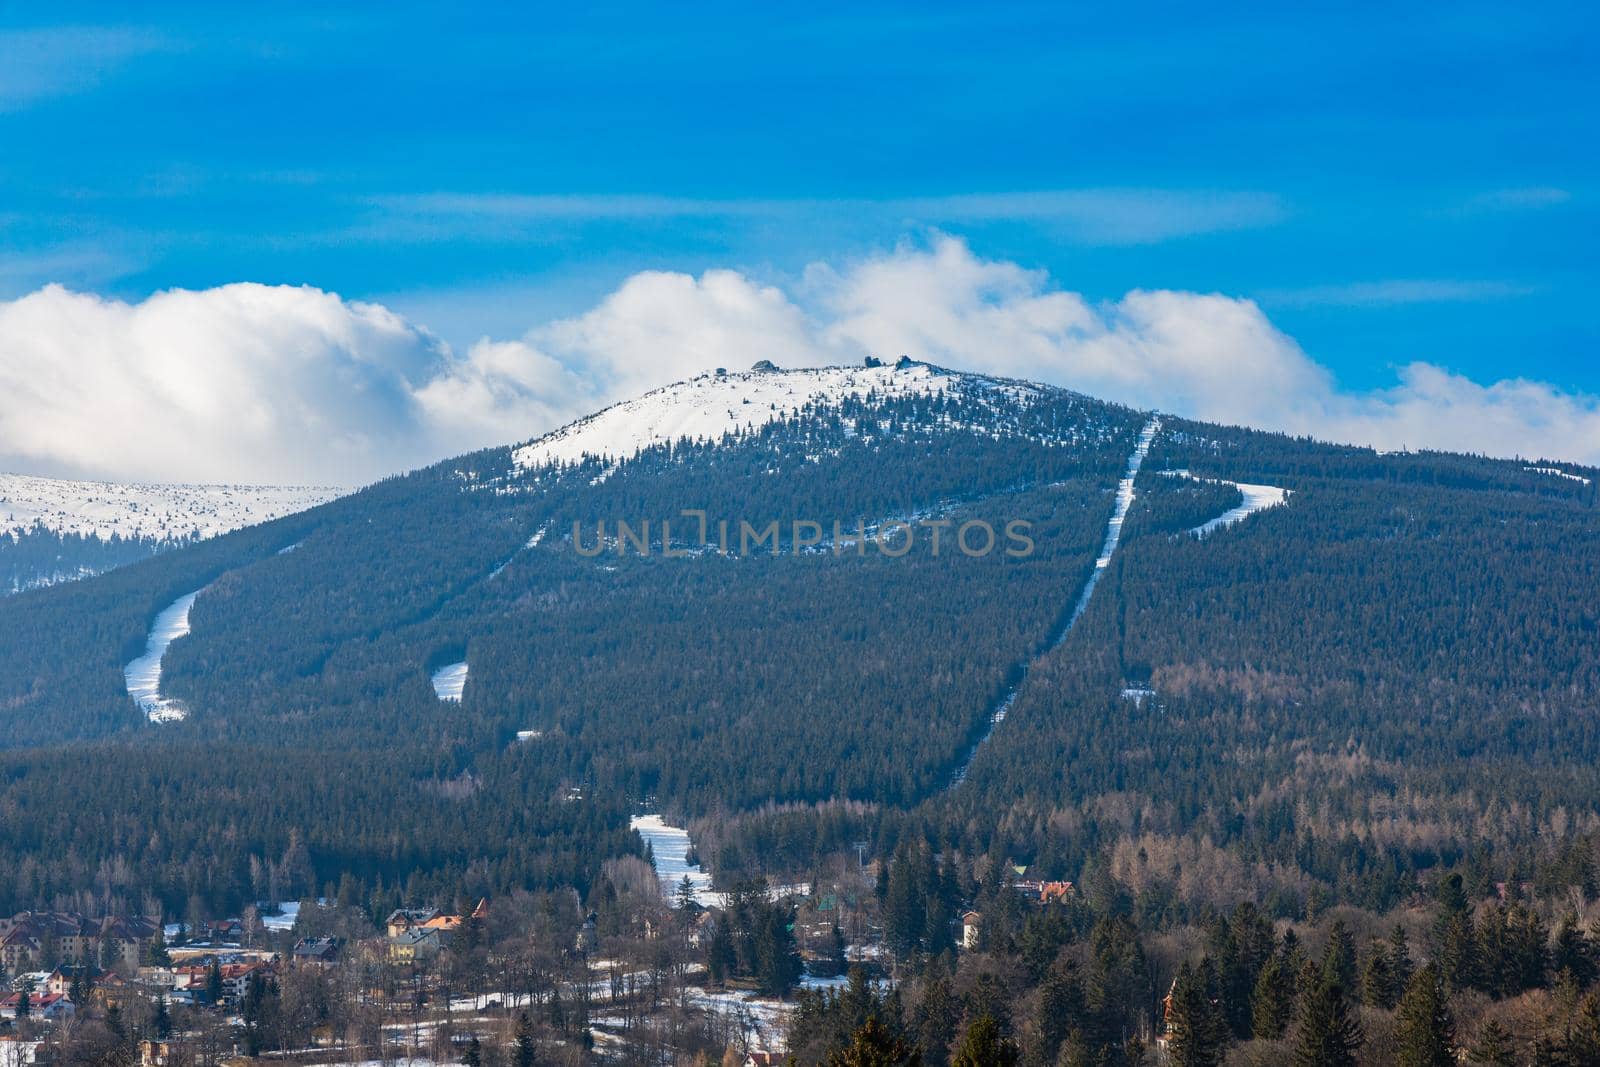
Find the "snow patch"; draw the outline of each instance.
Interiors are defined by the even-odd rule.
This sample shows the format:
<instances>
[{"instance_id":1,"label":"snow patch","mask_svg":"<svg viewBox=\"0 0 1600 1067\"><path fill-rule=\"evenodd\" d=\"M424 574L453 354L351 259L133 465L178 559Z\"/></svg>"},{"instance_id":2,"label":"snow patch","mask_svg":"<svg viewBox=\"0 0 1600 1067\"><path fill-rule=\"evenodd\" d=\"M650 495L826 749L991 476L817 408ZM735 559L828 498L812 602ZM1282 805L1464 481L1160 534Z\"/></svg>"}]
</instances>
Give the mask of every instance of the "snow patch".
<instances>
[{"instance_id":1,"label":"snow patch","mask_svg":"<svg viewBox=\"0 0 1600 1067\"><path fill-rule=\"evenodd\" d=\"M189 612L202 589L180 597L156 616L150 630L145 653L125 666L125 681L127 692L151 722L160 723L179 721L185 718L187 713L181 703L160 696L161 660L173 641L190 633Z\"/></svg>"},{"instance_id":2,"label":"snow patch","mask_svg":"<svg viewBox=\"0 0 1600 1067\"><path fill-rule=\"evenodd\" d=\"M461 702L468 675L468 665L465 660L441 667L432 674L431 683L439 700L457 703Z\"/></svg>"}]
</instances>

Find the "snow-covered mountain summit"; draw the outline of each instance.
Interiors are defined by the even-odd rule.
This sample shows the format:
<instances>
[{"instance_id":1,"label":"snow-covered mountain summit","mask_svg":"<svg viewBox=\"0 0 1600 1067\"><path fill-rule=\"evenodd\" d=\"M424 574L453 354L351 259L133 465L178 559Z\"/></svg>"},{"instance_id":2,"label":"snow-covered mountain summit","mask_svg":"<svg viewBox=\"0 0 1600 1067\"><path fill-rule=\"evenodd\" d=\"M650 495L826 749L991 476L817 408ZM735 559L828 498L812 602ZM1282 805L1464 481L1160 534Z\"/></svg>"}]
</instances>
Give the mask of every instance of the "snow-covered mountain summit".
<instances>
[{"instance_id":1,"label":"snow-covered mountain summit","mask_svg":"<svg viewBox=\"0 0 1600 1067\"><path fill-rule=\"evenodd\" d=\"M716 442L726 435L751 432L773 422L794 416L812 406L874 396L885 400L911 396L935 396L974 386L1018 400L1044 392L1045 387L944 370L927 364L902 361L898 364L780 370L762 362L749 372L708 374L667 386L607 408L515 449L514 460L521 469L580 462L587 457L620 462L649 447L687 439Z\"/></svg>"}]
</instances>

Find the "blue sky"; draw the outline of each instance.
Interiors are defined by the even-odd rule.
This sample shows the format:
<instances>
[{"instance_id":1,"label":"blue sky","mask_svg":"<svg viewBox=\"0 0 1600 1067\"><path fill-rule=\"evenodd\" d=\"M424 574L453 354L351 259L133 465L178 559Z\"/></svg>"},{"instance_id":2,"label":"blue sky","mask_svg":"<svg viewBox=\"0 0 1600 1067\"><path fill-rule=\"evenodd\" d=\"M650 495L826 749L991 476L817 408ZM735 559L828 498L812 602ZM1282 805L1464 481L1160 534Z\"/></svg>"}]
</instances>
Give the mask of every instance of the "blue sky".
<instances>
[{"instance_id":1,"label":"blue sky","mask_svg":"<svg viewBox=\"0 0 1600 1067\"><path fill-rule=\"evenodd\" d=\"M222 15L215 6L68 8L12 5L0 10L0 298L17 298L48 282L131 302L172 286L199 289L240 281L305 284L397 309L459 349L481 336L512 337L549 318L581 313L640 270L734 269L756 280L792 286L814 260L842 263L954 234L978 256L1046 271L1054 284L1100 302L1143 288L1247 297L1349 390L1383 388L1419 359L1483 383L1521 375L1581 393L1600 392L1594 307L1599 80L1593 10L1582 5L1258 5L806 5L570 5L517 12L343 8L335 4Z\"/></svg>"}]
</instances>

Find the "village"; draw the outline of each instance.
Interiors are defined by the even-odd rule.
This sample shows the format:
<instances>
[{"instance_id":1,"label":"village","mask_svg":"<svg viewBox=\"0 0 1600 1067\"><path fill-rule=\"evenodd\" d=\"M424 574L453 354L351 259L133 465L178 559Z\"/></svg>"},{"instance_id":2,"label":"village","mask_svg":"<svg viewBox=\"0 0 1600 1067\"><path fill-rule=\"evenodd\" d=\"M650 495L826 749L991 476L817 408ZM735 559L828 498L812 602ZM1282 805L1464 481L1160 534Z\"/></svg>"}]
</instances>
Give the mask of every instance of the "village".
<instances>
[{"instance_id":1,"label":"village","mask_svg":"<svg viewBox=\"0 0 1600 1067\"><path fill-rule=\"evenodd\" d=\"M613 860L587 908L574 893L521 893L456 908L394 908L376 924L361 907L325 900L256 905L238 916L185 924L134 916L87 917L73 912L28 911L0 921L0 1067L83 1062L120 1049L121 1060L147 1067L203 1067L258 1063L347 1064L390 1063L466 1064L719 1062L759 1067L782 1060L790 1018L807 996L826 996L853 983L889 988L897 971L885 930L887 875L879 864L845 865L825 884L772 890L750 883L700 902L688 878L670 886L647 863ZM974 952L982 940L982 915L956 908L947 921L949 951ZM1070 898L1071 883L1029 880L1018 870L1015 899L1043 906Z\"/></svg>"}]
</instances>

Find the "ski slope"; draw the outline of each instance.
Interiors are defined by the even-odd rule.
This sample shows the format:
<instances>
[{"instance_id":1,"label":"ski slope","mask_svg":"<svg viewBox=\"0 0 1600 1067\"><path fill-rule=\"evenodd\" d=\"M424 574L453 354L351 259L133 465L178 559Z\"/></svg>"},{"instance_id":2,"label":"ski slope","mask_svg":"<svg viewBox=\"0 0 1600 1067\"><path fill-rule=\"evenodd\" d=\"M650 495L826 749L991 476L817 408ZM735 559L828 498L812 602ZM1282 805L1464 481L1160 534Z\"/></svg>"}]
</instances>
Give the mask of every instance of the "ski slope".
<instances>
[{"instance_id":1,"label":"ski slope","mask_svg":"<svg viewBox=\"0 0 1600 1067\"><path fill-rule=\"evenodd\" d=\"M630 821L630 828L639 833L651 849L655 869L664 894L668 900L676 903L678 888L684 877L688 876L694 891L694 900L704 906L722 906L723 895L712 890L712 876L700 866L689 862L690 840L687 830L666 824L660 814L647 814L633 817Z\"/></svg>"},{"instance_id":2,"label":"ski slope","mask_svg":"<svg viewBox=\"0 0 1600 1067\"><path fill-rule=\"evenodd\" d=\"M1235 482L1230 480L1199 477L1186 470L1161 472L1166 475L1215 484L1229 485L1239 490L1243 498L1241 504L1188 531L1192 535L1203 538L1216 531L1239 522L1260 511L1285 504L1291 491L1282 487L1262 484Z\"/></svg>"},{"instance_id":3,"label":"ski slope","mask_svg":"<svg viewBox=\"0 0 1600 1067\"><path fill-rule=\"evenodd\" d=\"M1088 606L1101 576L1108 566L1120 542L1121 533L1135 496L1134 484L1161 424L1159 417L1152 417L1141 431L1116 490L1114 505L1100 553L1070 614L1059 630L1052 635L1045 647L1046 651L1059 647ZM983 734L972 746L952 774L949 787L953 788L965 781L971 764L978 752L1005 719L1027 677L1030 663L1024 661L1018 669L1015 682L1007 687L992 708Z\"/></svg>"},{"instance_id":4,"label":"ski slope","mask_svg":"<svg viewBox=\"0 0 1600 1067\"><path fill-rule=\"evenodd\" d=\"M157 615L151 627L145 653L125 666L125 683L128 694L152 723L180 722L188 713L180 703L163 697L160 690L162 658L173 641L190 633L190 612L200 590L182 596Z\"/></svg>"},{"instance_id":5,"label":"ski slope","mask_svg":"<svg viewBox=\"0 0 1600 1067\"><path fill-rule=\"evenodd\" d=\"M442 701L460 703L462 698L468 675L468 664L464 660L441 667L432 674L431 681L437 697Z\"/></svg>"}]
</instances>

